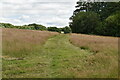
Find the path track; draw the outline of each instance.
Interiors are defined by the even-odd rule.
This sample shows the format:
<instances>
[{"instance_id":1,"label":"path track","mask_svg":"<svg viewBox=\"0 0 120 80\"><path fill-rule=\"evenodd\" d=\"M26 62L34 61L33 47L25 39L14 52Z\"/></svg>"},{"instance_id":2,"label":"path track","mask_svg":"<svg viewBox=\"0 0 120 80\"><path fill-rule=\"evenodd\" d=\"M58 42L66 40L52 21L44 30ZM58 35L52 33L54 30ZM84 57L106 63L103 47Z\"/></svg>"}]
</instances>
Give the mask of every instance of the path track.
<instances>
[{"instance_id":1,"label":"path track","mask_svg":"<svg viewBox=\"0 0 120 80\"><path fill-rule=\"evenodd\" d=\"M86 55L90 54L90 52L83 50L80 49L80 48L73 45L69 42L69 35L61 34L56 36L55 36L49 39L44 46L42 52L42 56L43 54L45 58L46 57L49 64L50 65L46 66L46 70L47 68L48 70L47 72L50 73L46 76L51 77L75 77L78 73L79 75L79 71L83 69L82 68L80 65L82 64L80 62L82 61L81 58L83 59ZM46 75L46 71L45 72Z\"/></svg>"}]
</instances>

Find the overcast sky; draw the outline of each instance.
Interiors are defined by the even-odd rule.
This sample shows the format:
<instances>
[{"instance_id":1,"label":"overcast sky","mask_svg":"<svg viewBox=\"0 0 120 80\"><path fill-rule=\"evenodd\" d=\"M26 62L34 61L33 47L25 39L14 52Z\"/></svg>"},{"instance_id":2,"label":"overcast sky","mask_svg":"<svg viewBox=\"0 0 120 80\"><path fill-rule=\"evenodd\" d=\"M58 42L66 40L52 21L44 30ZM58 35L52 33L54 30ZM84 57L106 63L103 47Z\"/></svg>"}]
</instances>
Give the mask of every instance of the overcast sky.
<instances>
[{"instance_id":1,"label":"overcast sky","mask_svg":"<svg viewBox=\"0 0 120 80\"><path fill-rule=\"evenodd\" d=\"M1 7L0 8L0 14L3 14L0 17L0 22L11 23L15 25L23 25L31 23L36 23L44 25L48 27L51 26L63 27L68 25L69 21L69 17L73 14L73 12L75 9L76 2L79 0L0 0L0 6L3 6Z\"/></svg>"}]
</instances>

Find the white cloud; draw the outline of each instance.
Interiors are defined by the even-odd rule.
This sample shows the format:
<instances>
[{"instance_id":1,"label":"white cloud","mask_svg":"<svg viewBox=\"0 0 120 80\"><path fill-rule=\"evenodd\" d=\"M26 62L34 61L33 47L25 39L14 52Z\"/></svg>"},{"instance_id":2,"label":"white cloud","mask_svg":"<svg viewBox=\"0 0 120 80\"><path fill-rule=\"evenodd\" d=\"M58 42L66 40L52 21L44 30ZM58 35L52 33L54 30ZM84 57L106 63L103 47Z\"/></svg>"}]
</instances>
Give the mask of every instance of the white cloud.
<instances>
[{"instance_id":1,"label":"white cloud","mask_svg":"<svg viewBox=\"0 0 120 80\"><path fill-rule=\"evenodd\" d=\"M0 18L0 22L7 22L11 23L15 25L22 25L32 23L36 23L41 24L47 26L52 26L63 27L67 25L68 25L69 21L69 18L72 14L75 8L75 7L77 0L1 0L2 3L0 5L2 5L2 10L0 7L0 14L2 14L2 16Z\"/></svg>"}]
</instances>

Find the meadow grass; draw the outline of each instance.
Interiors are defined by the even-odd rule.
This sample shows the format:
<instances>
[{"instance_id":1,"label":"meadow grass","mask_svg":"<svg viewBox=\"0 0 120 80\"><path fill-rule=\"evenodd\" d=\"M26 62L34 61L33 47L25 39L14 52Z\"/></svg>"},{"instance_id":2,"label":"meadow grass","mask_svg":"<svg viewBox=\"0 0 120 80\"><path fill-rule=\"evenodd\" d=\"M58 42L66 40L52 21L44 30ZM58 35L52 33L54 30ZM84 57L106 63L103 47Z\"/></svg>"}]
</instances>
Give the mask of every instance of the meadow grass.
<instances>
[{"instance_id":1,"label":"meadow grass","mask_svg":"<svg viewBox=\"0 0 120 80\"><path fill-rule=\"evenodd\" d=\"M60 35L54 36L49 39L48 40L45 44L45 45L41 47L41 49L36 53L31 55L26 56L25 59L21 60L13 59L4 59L3 57L3 77L15 78L68 78L79 77L77 73L79 72L78 68L83 69L81 68L80 67L80 62L78 61L81 61L80 58L84 58L85 55L89 55L90 53L86 51L82 51L77 47L73 46L69 41L69 35L65 35L64 34Z\"/></svg>"},{"instance_id":2,"label":"meadow grass","mask_svg":"<svg viewBox=\"0 0 120 80\"><path fill-rule=\"evenodd\" d=\"M3 78L116 78L118 75L118 65L117 59L118 61L117 46L117 40L118 38L111 37L93 36L84 35L72 34L71 35L67 34L61 34L43 31L44 32L39 31L27 30L7 29L3 29L3 56L2 54L3 62ZM112 46L108 46L108 44L110 45Z\"/></svg>"},{"instance_id":3,"label":"meadow grass","mask_svg":"<svg viewBox=\"0 0 120 80\"><path fill-rule=\"evenodd\" d=\"M59 33L55 33L46 31L41 31L27 30L15 29L11 29L3 28L2 31L2 37L3 43L2 41L3 49L3 57L10 57L8 56L12 57L16 57L20 58L21 57L25 57L31 54L37 50L40 49L41 46L39 45L43 45L46 41L47 39L54 35L58 34Z\"/></svg>"},{"instance_id":4,"label":"meadow grass","mask_svg":"<svg viewBox=\"0 0 120 80\"><path fill-rule=\"evenodd\" d=\"M2 60L3 64L3 78L6 77L14 77L12 78L17 77L13 75L17 75L25 73L26 70L27 72L27 69L32 68L34 66L34 62L32 61L30 60L32 60L41 52L42 46L46 41L49 38L53 36L58 34L59 33L45 31L41 31L27 30L15 29L11 29L3 28L2 31L2 41L3 39L2 45L3 49L2 47L2 57L1 55L3 62Z\"/></svg>"},{"instance_id":5,"label":"meadow grass","mask_svg":"<svg viewBox=\"0 0 120 80\"><path fill-rule=\"evenodd\" d=\"M84 76L89 77L110 77L108 78L115 77L113 78L118 77L118 39L120 38L116 37L112 37L98 36L91 35L79 34L71 34L70 41L72 44L78 47L86 49L94 53L91 55L86 57L83 62L84 64L84 68L82 72L81 72Z\"/></svg>"}]
</instances>

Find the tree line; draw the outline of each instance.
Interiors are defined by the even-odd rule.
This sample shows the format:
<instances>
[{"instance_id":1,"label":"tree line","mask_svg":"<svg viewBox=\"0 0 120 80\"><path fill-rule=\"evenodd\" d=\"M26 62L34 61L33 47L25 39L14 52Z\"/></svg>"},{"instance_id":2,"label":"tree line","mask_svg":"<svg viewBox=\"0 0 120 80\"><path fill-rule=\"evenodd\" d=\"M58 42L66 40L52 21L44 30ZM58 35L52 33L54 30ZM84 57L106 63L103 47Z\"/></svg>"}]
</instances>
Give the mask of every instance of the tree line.
<instances>
[{"instance_id":1,"label":"tree line","mask_svg":"<svg viewBox=\"0 0 120 80\"><path fill-rule=\"evenodd\" d=\"M120 2L90 2L84 1L82 2L78 1L77 4L76 9L73 13L73 14L70 18L71 21L69 25L72 30L73 33L77 33L90 34L100 35L109 36L113 36L120 37Z\"/></svg>"},{"instance_id":2,"label":"tree line","mask_svg":"<svg viewBox=\"0 0 120 80\"><path fill-rule=\"evenodd\" d=\"M60 34L63 30L64 33L71 33L72 32L70 27L66 26L62 28L52 27L46 27L42 25L38 24L35 23L21 26L16 26L9 23L0 23L0 27L5 28L11 28L24 29L35 30L48 31L59 32Z\"/></svg>"}]
</instances>

